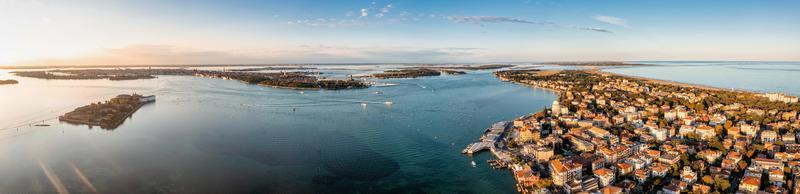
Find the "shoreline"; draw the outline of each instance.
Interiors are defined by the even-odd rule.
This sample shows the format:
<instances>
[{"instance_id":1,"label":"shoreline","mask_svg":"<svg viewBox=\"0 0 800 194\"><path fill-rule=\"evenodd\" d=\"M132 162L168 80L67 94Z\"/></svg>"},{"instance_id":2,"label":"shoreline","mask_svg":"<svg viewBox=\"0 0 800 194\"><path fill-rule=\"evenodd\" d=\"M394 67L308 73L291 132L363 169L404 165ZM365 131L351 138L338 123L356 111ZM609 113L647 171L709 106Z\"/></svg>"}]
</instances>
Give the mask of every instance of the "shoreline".
<instances>
[{"instance_id":1,"label":"shoreline","mask_svg":"<svg viewBox=\"0 0 800 194\"><path fill-rule=\"evenodd\" d=\"M766 93L745 90L732 88L727 89L699 84L695 84L638 76L634 76L617 73L602 71L606 68L590 68L585 69L571 70L537 70L519 73L534 77L543 77L558 74L567 71L581 72L601 77L606 77L611 76L611 79L627 79L642 82L651 85L655 88L659 85L677 87L687 89L691 92L701 92L720 93L736 93L736 95L761 95ZM508 164L514 163L503 153L512 153L516 150L510 147L512 143L517 142L516 137L509 137L504 135L506 132L513 133L513 131L506 131L509 129L505 127L501 134L491 141L491 146L481 145L486 142L484 138L488 136L489 132L484 132L481 136L479 141L468 145L462 152L464 154L472 154L488 148L496 160L504 162L504 164L494 169L507 168L514 176L516 189L521 193L525 193L534 192L535 189L546 189L541 187L531 186L530 179L520 177L519 173L525 173L525 166L530 170L530 166L517 164L513 166ZM565 98L565 92L570 92L572 87L569 81L562 83L567 85L566 89L562 90L558 87L554 88L548 88L548 85L538 85L531 81L531 79L517 78L514 72L504 72L497 72L493 73L495 77L505 82L510 82L515 84L519 84L533 88L539 88L548 90L556 94L558 102ZM553 106L546 106L545 110L534 111L528 114L533 115L544 113L546 115ZM508 123L516 121L526 116L517 117L509 120L495 121ZM495 146L508 143L509 147L500 150L496 150ZM557 78L547 77L549 78L540 78L545 80L550 79L560 80ZM588 152L596 156L597 150ZM542 163L538 163L533 167L541 167ZM519 160L523 162L531 162L527 160ZM592 146L601 146L596 144L592 144ZM644 91L649 94L649 89ZM523 157L518 154L513 156ZM537 177L537 181L539 175L531 175ZM573 98L570 94L568 98ZM550 165L552 165L552 160L550 160ZM594 147L590 149L598 149Z\"/></svg>"},{"instance_id":2,"label":"shoreline","mask_svg":"<svg viewBox=\"0 0 800 194\"><path fill-rule=\"evenodd\" d=\"M632 79L636 79L653 83L660 84L670 85L682 87L688 87L708 90L719 91L729 91L751 93L760 93L758 92L741 89L731 88L725 88L707 85L690 83L683 82L670 80L660 79L641 76L629 75L625 74L603 71L606 69L590 69L588 70L582 70L589 73L593 73L601 75L610 75L623 77Z\"/></svg>"}]
</instances>

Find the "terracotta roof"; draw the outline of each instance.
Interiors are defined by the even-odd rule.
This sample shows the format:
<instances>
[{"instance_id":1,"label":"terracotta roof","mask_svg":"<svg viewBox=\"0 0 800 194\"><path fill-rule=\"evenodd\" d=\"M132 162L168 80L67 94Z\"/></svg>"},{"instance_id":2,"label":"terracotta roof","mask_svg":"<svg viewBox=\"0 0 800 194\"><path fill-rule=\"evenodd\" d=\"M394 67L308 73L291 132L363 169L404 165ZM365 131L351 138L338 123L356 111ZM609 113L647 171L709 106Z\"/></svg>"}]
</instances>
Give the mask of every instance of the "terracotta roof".
<instances>
[{"instance_id":1,"label":"terracotta roof","mask_svg":"<svg viewBox=\"0 0 800 194\"><path fill-rule=\"evenodd\" d=\"M608 186L601 189L600 188L600 193L605 194L615 194L622 193L622 189L618 187L614 186Z\"/></svg>"},{"instance_id":2,"label":"terracotta roof","mask_svg":"<svg viewBox=\"0 0 800 194\"><path fill-rule=\"evenodd\" d=\"M661 152L657 150L647 149L646 151L647 155L654 156L660 156Z\"/></svg>"},{"instance_id":3,"label":"terracotta roof","mask_svg":"<svg viewBox=\"0 0 800 194\"><path fill-rule=\"evenodd\" d=\"M704 126L700 126L695 129L698 130L712 131L715 129L709 126L703 125Z\"/></svg>"},{"instance_id":4,"label":"terracotta roof","mask_svg":"<svg viewBox=\"0 0 800 194\"><path fill-rule=\"evenodd\" d=\"M551 160L551 166L555 169L553 170L557 172L555 173L562 173L567 171L566 166L559 160L553 160L552 162Z\"/></svg>"},{"instance_id":5,"label":"terracotta roof","mask_svg":"<svg viewBox=\"0 0 800 194\"><path fill-rule=\"evenodd\" d=\"M614 174L612 170L605 168L598 168L600 169L594 170L594 174L598 176L605 177L614 177Z\"/></svg>"},{"instance_id":6,"label":"terracotta roof","mask_svg":"<svg viewBox=\"0 0 800 194\"><path fill-rule=\"evenodd\" d=\"M629 164L625 163L620 163L616 164L618 168L623 169L627 169L633 167Z\"/></svg>"},{"instance_id":7,"label":"terracotta roof","mask_svg":"<svg viewBox=\"0 0 800 194\"><path fill-rule=\"evenodd\" d=\"M742 184L744 184L754 186L759 186L760 184L760 179L758 178L747 176L742 180Z\"/></svg>"},{"instance_id":8,"label":"terracotta roof","mask_svg":"<svg viewBox=\"0 0 800 194\"><path fill-rule=\"evenodd\" d=\"M660 163L653 163L650 168L655 172L665 172L669 170L669 167L667 165Z\"/></svg>"}]
</instances>

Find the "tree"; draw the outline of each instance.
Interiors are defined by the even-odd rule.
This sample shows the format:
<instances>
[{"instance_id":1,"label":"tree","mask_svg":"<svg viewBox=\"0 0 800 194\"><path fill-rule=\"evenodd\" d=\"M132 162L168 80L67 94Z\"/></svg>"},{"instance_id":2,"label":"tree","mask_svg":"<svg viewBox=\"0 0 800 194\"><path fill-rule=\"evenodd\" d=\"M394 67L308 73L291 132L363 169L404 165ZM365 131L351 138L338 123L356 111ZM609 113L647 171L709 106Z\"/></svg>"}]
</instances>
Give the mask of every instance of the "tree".
<instances>
[{"instance_id":1,"label":"tree","mask_svg":"<svg viewBox=\"0 0 800 194\"><path fill-rule=\"evenodd\" d=\"M747 164L744 160L740 160L742 161L739 161L738 165L739 169L743 171L744 170L747 168Z\"/></svg>"},{"instance_id":2,"label":"tree","mask_svg":"<svg viewBox=\"0 0 800 194\"><path fill-rule=\"evenodd\" d=\"M720 151L725 152L726 150L723 144L718 141L719 140L714 139L710 141L709 141L708 145Z\"/></svg>"},{"instance_id":3,"label":"tree","mask_svg":"<svg viewBox=\"0 0 800 194\"><path fill-rule=\"evenodd\" d=\"M552 179L543 179L537 182L536 182L534 186L537 188L549 188L553 186L553 184Z\"/></svg>"},{"instance_id":4,"label":"tree","mask_svg":"<svg viewBox=\"0 0 800 194\"><path fill-rule=\"evenodd\" d=\"M709 184L710 185L714 183L714 181L711 176L707 175L703 176L702 180L705 184Z\"/></svg>"},{"instance_id":5,"label":"tree","mask_svg":"<svg viewBox=\"0 0 800 194\"><path fill-rule=\"evenodd\" d=\"M701 140L700 136L696 133L691 132L687 134L687 138L693 140L697 141Z\"/></svg>"},{"instance_id":6,"label":"tree","mask_svg":"<svg viewBox=\"0 0 800 194\"><path fill-rule=\"evenodd\" d=\"M715 185L718 191L725 192L731 187L729 186L731 186L729 181L721 177L718 177L714 179Z\"/></svg>"}]
</instances>

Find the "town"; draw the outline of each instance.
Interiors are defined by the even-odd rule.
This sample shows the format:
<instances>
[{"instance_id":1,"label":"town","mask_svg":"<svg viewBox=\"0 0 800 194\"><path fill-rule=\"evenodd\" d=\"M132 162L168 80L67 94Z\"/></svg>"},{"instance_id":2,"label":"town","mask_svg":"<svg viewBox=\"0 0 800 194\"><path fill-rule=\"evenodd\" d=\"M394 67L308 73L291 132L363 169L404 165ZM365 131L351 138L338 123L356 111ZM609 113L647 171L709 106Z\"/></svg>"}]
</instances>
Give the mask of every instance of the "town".
<instances>
[{"instance_id":1,"label":"town","mask_svg":"<svg viewBox=\"0 0 800 194\"><path fill-rule=\"evenodd\" d=\"M507 70L494 73L502 80L552 90L560 96L549 108L544 107L541 111L506 122L497 123L486 131L479 142L469 145L462 153L471 154L488 148L498 159L489 161L494 167L508 167L517 181L517 190L523 193L790 193L800 193L800 145L797 140L800 136L799 104L796 97L719 89L622 76L594 70Z\"/></svg>"},{"instance_id":2,"label":"town","mask_svg":"<svg viewBox=\"0 0 800 194\"><path fill-rule=\"evenodd\" d=\"M105 102L93 103L76 109L59 117L59 121L60 121L72 124L82 124L90 126L98 126L104 129L114 129L121 125L121 124L142 106L149 103L155 102L155 96L144 96L136 94L131 95L123 94L115 97Z\"/></svg>"}]
</instances>

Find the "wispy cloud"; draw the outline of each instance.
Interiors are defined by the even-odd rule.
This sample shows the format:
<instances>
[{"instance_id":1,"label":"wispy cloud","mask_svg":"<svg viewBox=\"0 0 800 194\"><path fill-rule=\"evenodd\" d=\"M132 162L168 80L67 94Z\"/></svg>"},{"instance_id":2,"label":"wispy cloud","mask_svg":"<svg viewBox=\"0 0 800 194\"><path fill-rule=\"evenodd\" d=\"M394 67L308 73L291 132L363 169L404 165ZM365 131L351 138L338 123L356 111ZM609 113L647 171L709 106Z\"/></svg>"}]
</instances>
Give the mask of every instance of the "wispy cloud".
<instances>
[{"instance_id":1,"label":"wispy cloud","mask_svg":"<svg viewBox=\"0 0 800 194\"><path fill-rule=\"evenodd\" d=\"M514 23L536 25L549 26L561 28L568 28L580 30L584 30L597 32L608 33L613 33L612 31L605 29L601 28L581 26L563 25L554 22L546 21L535 21L515 18L498 16L449 16L445 19L458 23L468 23L482 25L488 23Z\"/></svg>"},{"instance_id":2,"label":"wispy cloud","mask_svg":"<svg viewBox=\"0 0 800 194\"><path fill-rule=\"evenodd\" d=\"M289 21L284 24L291 25L300 25L318 27L330 27L332 28L341 27L362 26L367 24L366 21L354 19L347 19L325 18L319 18L311 20L301 20Z\"/></svg>"},{"instance_id":3,"label":"wispy cloud","mask_svg":"<svg viewBox=\"0 0 800 194\"><path fill-rule=\"evenodd\" d=\"M626 20L621 18L605 15L599 15L592 17L596 20L601 22L610 24L624 27L626 28L630 28L629 24L628 26Z\"/></svg>"},{"instance_id":4,"label":"wispy cloud","mask_svg":"<svg viewBox=\"0 0 800 194\"><path fill-rule=\"evenodd\" d=\"M532 21L514 18L498 16L450 16L446 19L459 23L471 23L475 24L492 23L522 23L526 24L545 25L556 25L552 22Z\"/></svg>"},{"instance_id":5,"label":"wispy cloud","mask_svg":"<svg viewBox=\"0 0 800 194\"><path fill-rule=\"evenodd\" d=\"M598 32L609 33L614 33L611 31L606 29L600 28L591 27L579 26L569 26L572 28L581 30L585 30Z\"/></svg>"},{"instance_id":6,"label":"wispy cloud","mask_svg":"<svg viewBox=\"0 0 800 194\"><path fill-rule=\"evenodd\" d=\"M393 4L387 4L386 6L382 8L380 12L377 15L376 13L376 17L381 18L390 12L393 6L391 5Z\"/></svg>"}]
</instances>

